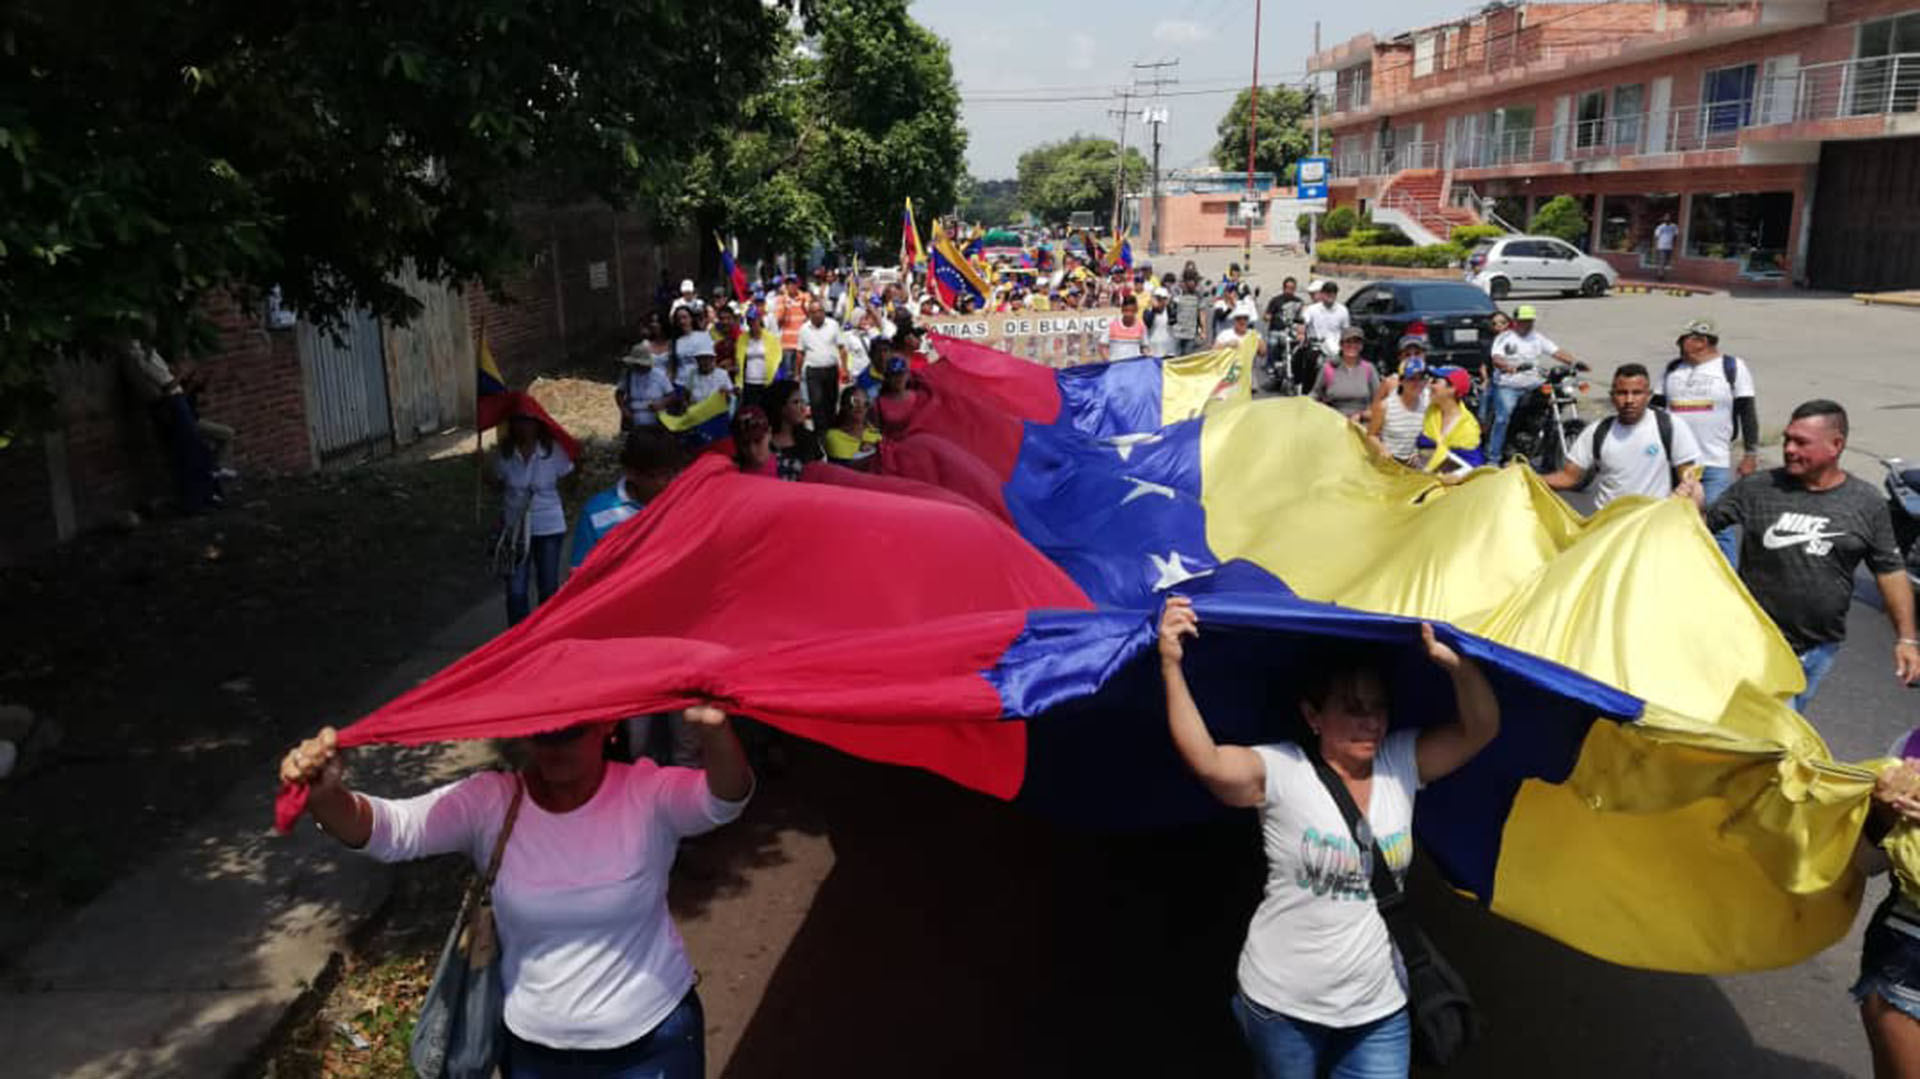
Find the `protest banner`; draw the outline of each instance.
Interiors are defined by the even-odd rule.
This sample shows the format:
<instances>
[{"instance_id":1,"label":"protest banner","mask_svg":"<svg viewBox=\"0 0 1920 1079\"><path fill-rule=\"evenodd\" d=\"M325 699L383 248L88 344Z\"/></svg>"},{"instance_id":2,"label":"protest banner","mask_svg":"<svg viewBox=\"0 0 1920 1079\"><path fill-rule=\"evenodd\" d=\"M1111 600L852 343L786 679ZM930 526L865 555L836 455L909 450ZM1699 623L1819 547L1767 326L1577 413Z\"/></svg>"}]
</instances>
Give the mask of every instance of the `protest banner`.
<instances>
[{"instance_id":1,"label":"protest banner","mask_svg":"<svg viewBox=\"0 0 1920 1079\"><path fill-rule=\"evenodd\" d=\"M1121 316L1118 308L940 316L918 320L918 324L927 330L1000 349L1053 368L1103 360L1098 344L1109 323Z\"/></svg>"}]
</instances>

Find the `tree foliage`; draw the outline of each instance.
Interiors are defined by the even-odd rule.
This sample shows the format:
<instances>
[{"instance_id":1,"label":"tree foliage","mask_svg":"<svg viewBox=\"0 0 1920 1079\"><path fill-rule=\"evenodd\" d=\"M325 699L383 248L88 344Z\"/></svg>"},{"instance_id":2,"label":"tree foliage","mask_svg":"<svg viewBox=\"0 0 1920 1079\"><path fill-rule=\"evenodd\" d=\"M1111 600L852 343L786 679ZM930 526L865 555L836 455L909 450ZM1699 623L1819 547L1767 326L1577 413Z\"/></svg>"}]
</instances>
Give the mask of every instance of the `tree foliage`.
<instances>
[{"instance_id":1,"label":"tree foliage","mask_svg":"<svg viewBox=\"0 0 1920 1079\"><path fill-rule=\"evenodd\" d=\"M768 86L742 103L733 121L707 139L676 190L668 192L658 207L669 220L736 233L748 248L770 253L798 251L830 236L887 238L896 233L903 201L911 196L922 215L950 211L964 167L966 134L959 121L959 98L946 45L910 17L905 0L819 0L810 6L812 32L789 27L753 46L751 63L766 65L772 76Z\"/></svg>"},{"instance_id":2,"label":"tree foliage","mask_svg":"<svg viewBox=\"0 0 1920 1079\"><path fill-rule=\"evenodd\" d=\"M1270 173L1283 181L1290 176L1293 164L1311 151L1310 117L1311 109L1306 93L1282 87L1261 89L1255 123L1254 170ZM1211 156L1216 166L1229 171L1245 171L1248 160L1248 112L1251 95L1244 90L1238 94L1215 128L1217 137Z\"/></svg>"},{"instance_id":3,"label":"tree foliage","mask_svg":"<svg viewBox=\"0 0 1920 1079\"><path fill-rule=\"evenodd\" d=\"M1076 135L1068 139L1036 146L1021 154L1017 166L1020 205L1047 224L1063 224L1074 211L1092 211L1103 221L1113 204L1118 146L1115 140L1085 135ZM1124 186L1134 190L1145 182L1149 164L1138 150L1129 146L1125 156Z\"/></svg>"},{"instance_id":4,"label":"tree foliage","mask_svg":"<svg viewBox=\"0 0 1920 1079\"><path fill-rule=\"evenodd\" d=\"M1568 195L1560 195L1548 200L1539 207L1528 225L1528 231L1537 235L1553 236L1577 245L1583 245L1589 235L1589 220L1580 202Z\"/></svg>"},{"instance_id":5,"label":"tree foliage","mask_svg":"<svg viewBox=\"0 0 1920 1079\"><path fill-rule=\"evenodd\" d=\"M1018 181L1014 179L978 180L969 175L962 178L957 197L957 213L965 221L981 223L989 226L1015 224L1024 216L1021 205Z\"/></svg>"},{"instance_id":6,"label":"tree foliage","mask_svg":"<svg viewBox=\"0 0 1920 1079\"><path fill-rule=\"evenodd\" d=\"M0 408L15 411L57 355L91 350L186 311L207 291L227 286L243 294L278 284L288 304L322 321L356 305L404 320L414 305L389 277L410 260L424 278L494 282L518 260L510 208L520 196L629 198L679 182L696 143L768 78L762 52L743 62L740 44L777 38L791 14L756 0L418 0L410 3L343 5L315 0L169 2L13 0L0 15L0 353Z\"/></svg>"}]
</instances>

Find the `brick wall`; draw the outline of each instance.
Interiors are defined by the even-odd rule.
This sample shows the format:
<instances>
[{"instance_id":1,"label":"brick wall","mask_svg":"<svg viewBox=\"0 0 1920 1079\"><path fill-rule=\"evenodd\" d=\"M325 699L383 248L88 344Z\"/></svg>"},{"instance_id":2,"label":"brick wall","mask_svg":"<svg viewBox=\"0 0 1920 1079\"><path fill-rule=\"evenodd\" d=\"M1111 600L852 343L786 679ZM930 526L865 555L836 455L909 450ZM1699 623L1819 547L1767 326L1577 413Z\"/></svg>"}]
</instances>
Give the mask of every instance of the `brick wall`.
<instances>
[{"instance_id":1,"label":"brick wall","mask_svg":"<svg viewBox=\"0 0 1920 1079\"><path fill-rule=\"evenodd\" d=\"M510 385L523 385L538 373L568 362L602 357L636 339L655 298L663 271L675 287L683 276L705 281L702 269L713 261L689 235L661 241L642 218L596 205L557 208L530 208L519 214L519 227L532 255L526 268L506 281L504 298L491 297L478 287L469 290L470 319L476 328L484 323L488 341ZM605 263L604 285L596 288L591 270L595 263Z\"/></svg>"},{"instance_id":2,"label":"brick wall","mask_svg":"<svg viewBox=\"0 0 1920 1079\"><path fill-rule=\"evenodd\" d=\"M205 313L219 330L219 346L212 355L194 362L206 385L197 403L203 417L232 426L237 431L233 451L236 467L251 474L283 474L308 472L317 464L309 427L303 372L293 330L267 332L258 316L245 313L230 298L222 296L208 304Z\"/></svg>"}]
</instances>

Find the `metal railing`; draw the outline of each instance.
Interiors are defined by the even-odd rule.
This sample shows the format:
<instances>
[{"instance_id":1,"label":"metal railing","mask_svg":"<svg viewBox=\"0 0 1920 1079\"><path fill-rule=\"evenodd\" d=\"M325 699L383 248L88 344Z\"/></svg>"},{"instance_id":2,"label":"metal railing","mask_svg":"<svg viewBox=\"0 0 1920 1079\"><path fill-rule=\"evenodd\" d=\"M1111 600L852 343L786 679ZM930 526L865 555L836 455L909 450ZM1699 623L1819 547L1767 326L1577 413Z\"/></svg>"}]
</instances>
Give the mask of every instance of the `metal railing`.
<instances>
[{"instance_id":1,"label":"metal railing","mask_svg":"<svg viewBox=\"0 0 1920 1079\"><path fill-rule=\"evenodd\" d=\"M1733 148L1745 130L1781 124L1920 111L1920 52L1809 65L1794 72L1760 79L1751 96L1674 107L1668 109L1475 134L1447 142L1423 141L1401 145L1391 150L1348 151L1336 160L1336 176L1388 175L1411 167L1468 169Z\"/></svg>"},{"instance_id":2,"label":"metal railing","mask_svg":"<svg viewBox=\"0 0 1920 1079\"><path fill-rule=\"evenodd\" d=\"M1517 233L1522 231L1498 213L1494 201L1483 197L1474 189L1468 185L1456 183L1451 190L1450 199L1452 205L1470 211L1483 222L1494 225L1511 233Z\"/></svg>"}]
</instances>

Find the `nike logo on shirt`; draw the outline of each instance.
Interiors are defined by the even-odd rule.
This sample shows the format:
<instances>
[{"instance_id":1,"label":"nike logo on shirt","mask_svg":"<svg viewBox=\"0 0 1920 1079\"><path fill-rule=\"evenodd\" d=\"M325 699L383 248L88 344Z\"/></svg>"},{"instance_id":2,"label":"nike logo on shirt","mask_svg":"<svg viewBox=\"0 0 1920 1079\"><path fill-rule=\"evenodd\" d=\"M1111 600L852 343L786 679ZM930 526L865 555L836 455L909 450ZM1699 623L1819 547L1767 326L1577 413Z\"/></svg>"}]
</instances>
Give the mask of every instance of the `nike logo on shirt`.
<instances>
[{"instance_id":1,"label":"nike logo on shirt","mask_svg":"<svg viewBox=\"0 0 1920 1079\"><path fill-rule=\"evenodd\" d=\"M1778 550L1796 546L1804 546L1810 555L1825 555L1831 551L1833 545L1828 541L1847 535L1845 531L1825 531L1830 518L1796 513L1783 513L1765 532L1762 538L1763 546L1769 550Z\"/></svg>"}]
</instances>

